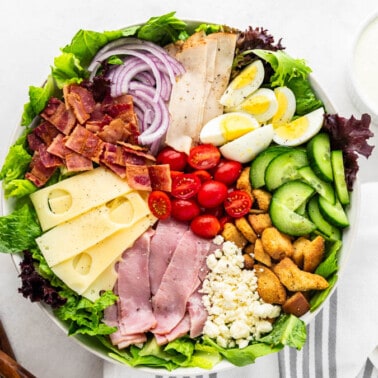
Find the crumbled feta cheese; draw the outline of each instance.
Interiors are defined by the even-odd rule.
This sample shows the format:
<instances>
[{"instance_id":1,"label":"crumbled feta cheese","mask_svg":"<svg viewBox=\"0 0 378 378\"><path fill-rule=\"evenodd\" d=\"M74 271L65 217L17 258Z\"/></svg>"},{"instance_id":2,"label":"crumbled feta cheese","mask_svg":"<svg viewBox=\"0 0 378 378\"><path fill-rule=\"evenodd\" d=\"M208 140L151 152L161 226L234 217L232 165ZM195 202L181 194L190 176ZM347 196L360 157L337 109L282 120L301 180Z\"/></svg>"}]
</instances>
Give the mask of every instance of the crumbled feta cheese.
<instances>
[{"instance_id":1,"label":"crumbled feta cheese","mask_svg":"<svg viewBox=\"0 0 378 378\"><path fill-rule=\"evenodd\" d=\"M202 289L203 297L203 303L208 312L208 316L204 328L203 333L216 341L218 345L225 348L235 347L244 348L253 340L272 330L272 324L268 320L279 316L281 310L280 306L264 303L257 293L257 278L254 271L243 269L244 261L241 249L229 241L224 242L223 237L217 237L212 241L220 246L214 253L209 255L206 260L209 271L203 283Z\"/></svg>"}]
</instances>

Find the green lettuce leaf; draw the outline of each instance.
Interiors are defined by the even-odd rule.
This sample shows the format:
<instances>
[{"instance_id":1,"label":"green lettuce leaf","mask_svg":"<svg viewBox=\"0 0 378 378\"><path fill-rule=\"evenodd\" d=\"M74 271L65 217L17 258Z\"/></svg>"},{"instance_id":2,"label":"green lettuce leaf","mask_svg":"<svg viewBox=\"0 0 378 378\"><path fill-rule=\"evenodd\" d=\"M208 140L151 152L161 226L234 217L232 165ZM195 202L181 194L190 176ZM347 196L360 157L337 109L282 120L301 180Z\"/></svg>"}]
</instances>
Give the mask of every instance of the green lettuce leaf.
<instances>
[{"instance_id":1,"label":"green lettuce leaf","mask_svg":"<svg viewBox=\"0 0 378 378\"><path fill-rule=\"evenodd\" d=\"M274 72L270 79L270 84L272 87L283 86L288 86L293 92L296 98L296 115L303 115L322 106L322 102L317 97L310 84L308 76L312 71L303 59L296 59L281 50L274 51L258 49L254 49L253 53L270 64Z\"/></svg>"},{"instance_id":2,"label":"green lettuce leaf","mask_svg":"<svg viewBox=\"0 0 378 378\"><path fill-rule=\"evenodd\" d=\"M31 204L25 203L24 205L15 210L11 214L1 217L0 218L0 251L6 253L18 253L21 251L31 248L35 246L35 238L41 234L41 231L34 209Z\"/></svg>"},{"instance_id":3,"label":"green lettuce leaf","mask_svg":"<svg viewBox=\"0 0 378 378\"><path fill-rule=\"evenodd\" d=\"M29 102L24 105L24 110L22 116L21 125L26 126L30 125L35 117L44 109L50 97L56 94L56 88L55 83L53 77L49 75L45 83L42 87L30 86L29 89Z\"/></svg>"},{"instance_id":4,"label":"green lettuce leaf","mask_svg":"<svg viewBox=\"0 0 378 378\"><path fill-rule=\"evenodd\" d=\"M92 302L84 297L81 297L69 289L58 292L62 296L68 300L65 304L54 311L55 315L62 320L68 322L69 327L68 331L69 335L86 334L93 336L100 335L107 335L112 333L117 329L114 327L110 327L102 322L104 309L114 303L118 297L110 290L101 295L101 297L94 302Z\"/></svg>"},{"instance_id":5,"label":"green lettuce leaf","mask_svg":"<svg viewBox=\"0 0 378 378\"><path fill-rule=\"evenodd\" d=\"M221 347L208 337L204 337L205 342L217 350L223 356L230 362L236 366L245 366L255 362L256 358L280 351L284 347L281 345L269 345L265 343L255 343L241 349L237 348L233 348L227 349Z\"/></svg>"},{"instance_id":6,"label":"green lettuce leaf","mask_svg":"<svg viewBox=\"0 0 378 378\"><path fill-rule=\"evenodd\" d=\"M317 291L312 297L310 301L310 311L312 312L316 310L329 296L331 290L332 290L336 283L338 279L338 276L335 272L328 280L329 285L325 290Z\"/></svg>"},{"instance_id":7,"label":"green lettuce leaf","mask_svg":"<svg viewBox=\"0 0 378 378\"><path fill-rule=\"evenodd\" d=\"M324 259L319 265L315 271L315 273L320 275L326 278L330 277L333 274L338 271L338 252L339 252L342 245L342 241L336 240L331 246L327 254Z\"/></svg>"},{"instance_id":8,"label":"green lettuce leaf","mask_svg":"<svg viewBox=\"0 0 378 378\"><path fill-rule=\"evenodd\" d=\"M259 339L259 341L273 346L289 346L295 348L299 350L302 348L306 341L307 336L305 323L300 319L293 315L285 315L281 315L275 323L272 331L267 335Z\"/></svg>"},{"instance_id":9,"label":"green lettuce leaf","mask_svg":"<svg viewBox=\"0 0 378 378\"><path fill-rule=\"evenodd\" d=\"M66 85L74 83L80 83L87 75L87 71L83 69L78 58L74 54L70 53L64 53L54 59L54 66L52 69L52 75L58 87L58 88L62 89Z\"/></svg>"},{"instance_id":10,"label":"green lettuce leaf","mask_svg":"<svg viewBox=\"0 0 378 378\"><path fill-rule=\"evenodd\" d=\"M156 17L152 17L143 25L138 29L136 34L138 38L150 41L163 46L169 43L174 42L180 39L186 39L188 35L185 30L187 25L185 22L175 17L175 12L171 12L164 15Z\"/></svg>"}]
</instances>

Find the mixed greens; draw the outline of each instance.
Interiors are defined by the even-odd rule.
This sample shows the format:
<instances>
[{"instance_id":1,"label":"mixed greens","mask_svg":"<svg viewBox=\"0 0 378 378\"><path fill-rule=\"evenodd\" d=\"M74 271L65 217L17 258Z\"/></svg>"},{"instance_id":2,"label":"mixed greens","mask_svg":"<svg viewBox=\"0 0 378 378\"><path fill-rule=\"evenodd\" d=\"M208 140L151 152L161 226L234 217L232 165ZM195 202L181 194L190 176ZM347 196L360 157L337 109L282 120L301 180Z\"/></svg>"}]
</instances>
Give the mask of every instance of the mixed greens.
<instances>
[{"instance_id":1,"label":"mixed greens","mask_svg":"<svg viewBox=\"0 0 378 378\"><path fill-rule=\"evenodd\" d=\"M306 327L303 321L292 315L281 315L274 325L272 332L245 348L224 349L207 337L193 339L183 337L160 347L152 337L141 349L134 345L122 351L112 345L106 336L116 330L102 323L104 309L118 300L112 291L106 292L94 303L78 295L68 287L52 272L38 248L35 240L42 232L28 195L38 189L24 177L32 158L27 142L27 136L33 126L33 121L44 108L51 96L60 96L63 86L70 83L79 83L88 80L89 73L86 69L98 50L106 44L119 38L132 36L154 42L161 46L180 40L185 40L194 31L192 26L177 18L173 12L159 17L153 17L144 24L101 33L82 29L74 36L70 44L64 47L60 56L56 57L50 74L43 87L30 86L29 91L30 101L25 105L22 117L23 133L10 149L0 173L5 198L12 202L13 212L0 218L0 251L11 254L23 252L24 260L21 264L22 287L18 290L33 301L42 301L53 308L55 316L67 324L69 335L86 335L96 338L112 358L132 366L144 365L172 370L178 367L198 367L210 369L223 358L238 366L250 364L258 357L279 351L286 345L299 349L304 345L306 338ZM235 55L232 77L253 60L259 57L264 61L270 74L266 79L273 86L288 86L296 95L297 114L304 114L323 105L311 88L309 80L310 69L303 60L294 59L285 53L280 40L276 45L273 37L261 28L250 28L240 34ZM329 131L332 143L346 154L345 165L349 190L352 190L358 168L357 159L359 154L368 157L373 149L365 141L373 135L369 129L370 117L364 114L361 121L352 118L348 120L336 115L327 114L324 128ZM337 258L341 243L335 242L318 270L325 277L332 277L333 281L337 280ZM226 26L201 24L195 30L204 30L208 33L232 29ZM312 309L316 308L323 302L334 282L330 283L330 288L313 297ZM47 184L52 184L64 178L63 172L57 172ZM112 57L107 64L118 64L117 57ZM97 89L101 90L100 80Z\"/></svg>"}]
</instances>

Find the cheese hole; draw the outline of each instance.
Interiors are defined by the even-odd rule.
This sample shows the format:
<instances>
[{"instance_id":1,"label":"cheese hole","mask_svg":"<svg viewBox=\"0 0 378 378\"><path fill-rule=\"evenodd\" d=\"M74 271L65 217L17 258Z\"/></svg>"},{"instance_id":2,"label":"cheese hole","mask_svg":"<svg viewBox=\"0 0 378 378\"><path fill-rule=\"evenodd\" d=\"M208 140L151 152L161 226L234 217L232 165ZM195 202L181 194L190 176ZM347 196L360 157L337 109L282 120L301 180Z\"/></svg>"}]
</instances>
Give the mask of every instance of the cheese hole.
<instances>
[{"instance_id":1,"label":"cheese hole","mask_svg":"<svg viewBox=\"0 0 378 378\"><path fill-rule=\"evenodd\" d=\"M90 270L92 263L92 259L90 255L86 253L79 253L73 260L73 267L78 274L83 275L87 275L90 271Z\"/></svg>"},{"instance_id":2,"label":"cheese hole","mask_svg":"<svg viewBox=\"0 0 378 378\"><path fill-rule=\"evenodd\" d=\"M119 197L109 202L108 201L107 206L109 209L109 216L112 221L119 224L130 224L134 217L134 208L131 202L128 198L124 197Z\"/></svg>"},{"instance_id":3,"label":"cheese hole","mask_svg":"<svg viewBox=\"0 0 378 378\"><path fill-rule=\"evenodd\" d=\"M49 193L48 198L48 205L51 212L55 214L61 214L66 212L71 208L72 204L72 197L70 193L65 190L61 189L54 189Z\"/></svg>"}]
</instances>

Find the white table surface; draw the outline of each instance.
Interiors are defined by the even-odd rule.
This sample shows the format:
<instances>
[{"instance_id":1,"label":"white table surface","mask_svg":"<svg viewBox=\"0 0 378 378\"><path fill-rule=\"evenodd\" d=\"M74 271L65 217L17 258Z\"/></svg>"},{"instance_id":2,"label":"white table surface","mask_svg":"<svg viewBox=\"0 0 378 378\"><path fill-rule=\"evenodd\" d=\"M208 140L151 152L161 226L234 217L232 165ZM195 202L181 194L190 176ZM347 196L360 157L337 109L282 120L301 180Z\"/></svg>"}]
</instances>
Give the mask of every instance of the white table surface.
<instances>
[{"instance_id":1,"label":"white table surface","mask_svg":"<svg viewBox=\"0 0 378 378\"><path fill-rule=\"evenodd\" d=\"M349 118L352 114L360 118L360 113L351 102L347 87L347 64L352 43L363 21L378 11L376 0L321 0L313 1L291 0L236 0L219 3L207 0L174 1L168 0L158 2L151 0L130 1L124 0L68 0L62 1L48 0L2 0L0 7L0 100L0 161L3 161L13 129L18 124L23 107L27 99L28 85L40 85L48 73L54 57L59 54L59 48L67 44L78 29L106 30L115 29L175 10L178 17L186 19L204 19L236 26L242 29L248 26L262 26L267 29L278 39L282 37L282 43L291 55L306 59L318 81L328 94L339 114ZM32 304L16 292L20 284L9 256L0 254L0 317L5 326L18 359L24 366L40 378L58 377L67 378L84 377L99 378L103 376L102 360L83 349L73 340L68 338L40 309L36 304ZM359 176L362 182L378 181L378 150L368 159L360 158L361 169ZM277 370L272 365L266 378L278 376ZM378 138L378 127L374 125L373 130L377 134L373 141L375 145Z\"/></svg>"}]
</instances>

